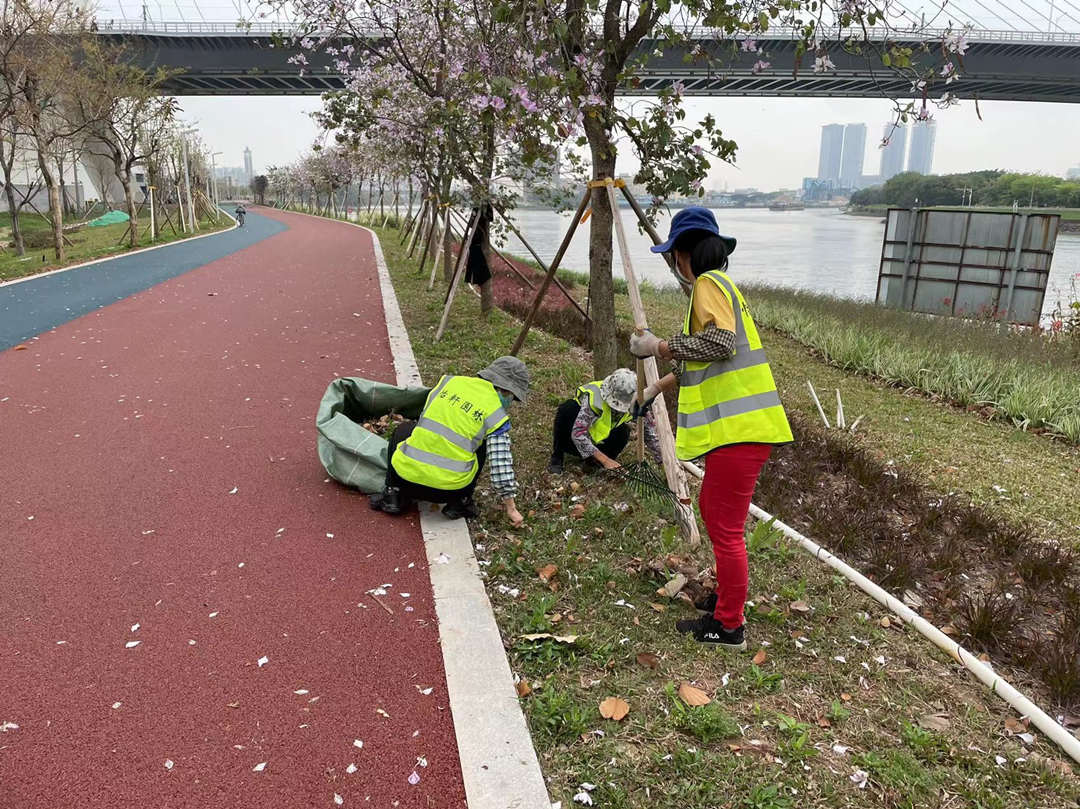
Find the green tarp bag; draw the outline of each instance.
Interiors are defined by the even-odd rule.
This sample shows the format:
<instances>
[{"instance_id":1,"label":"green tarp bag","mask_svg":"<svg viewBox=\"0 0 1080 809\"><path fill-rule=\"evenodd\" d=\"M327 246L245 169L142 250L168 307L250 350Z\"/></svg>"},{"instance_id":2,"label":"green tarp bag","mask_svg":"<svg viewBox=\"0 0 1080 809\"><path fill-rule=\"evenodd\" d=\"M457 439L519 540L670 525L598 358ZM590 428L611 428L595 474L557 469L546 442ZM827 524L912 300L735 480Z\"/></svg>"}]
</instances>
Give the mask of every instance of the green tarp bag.
<instances>
[{"instance_id":1,"label":"green tarp bag","mask_svg":"<svg viewBox=\"0 0 1080 809\"><path fill-rule=\"evenodd\" d=\"M354 377L342 377L332 381L321 400L316 419L318 455L325 469L333 479L369 494L383 491L387 466L387 441L364 428L361 423L395 412L409 419L418 419L430 389L422 387L401 387Z\"/></svg>"},{"instance_id":2,"label":"green tarp bag","mask_svg":"<svg viewBox=\"0 0 1080 809\"><path fill-rule=\"evenodd\" d=\"M87 223L87 227L100 227L129 221L129 215L125 212L117 210L112 210L97 218Z\"/></svg>"}]
</instances>

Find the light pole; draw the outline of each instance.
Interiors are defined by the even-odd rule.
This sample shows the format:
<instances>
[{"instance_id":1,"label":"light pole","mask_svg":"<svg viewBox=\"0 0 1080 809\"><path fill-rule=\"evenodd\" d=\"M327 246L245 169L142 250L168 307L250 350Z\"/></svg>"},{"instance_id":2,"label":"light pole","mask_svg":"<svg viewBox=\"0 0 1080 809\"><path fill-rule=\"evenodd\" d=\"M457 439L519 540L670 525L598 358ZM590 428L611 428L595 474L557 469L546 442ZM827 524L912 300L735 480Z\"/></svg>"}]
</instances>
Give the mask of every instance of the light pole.
<instances>
[{"instance_id":1,"label":"light pole","mask_svg":"<svg viewBox=\"0 0 1080 809\"><path fill-rule=\"evenodd\" d=\"M189 167L187 137L196 131L194 128L188 128L181 131L182 158L185 184L187 189L189 222L192 231L198 230L195 220L192 189L191 184Z\"/></svg>"},{"instance_id":2,"label":"light pole","mask_svg":"<svg viewBox=\"0 0 1080 809\"><path fill-rule=\"evenodd\" d=\"M212 180L212 192L214 205L218 206L220 201L218 194L216 169L215 156L223 154L219 151L210 153Z\"/></svg>"}]
</instances>

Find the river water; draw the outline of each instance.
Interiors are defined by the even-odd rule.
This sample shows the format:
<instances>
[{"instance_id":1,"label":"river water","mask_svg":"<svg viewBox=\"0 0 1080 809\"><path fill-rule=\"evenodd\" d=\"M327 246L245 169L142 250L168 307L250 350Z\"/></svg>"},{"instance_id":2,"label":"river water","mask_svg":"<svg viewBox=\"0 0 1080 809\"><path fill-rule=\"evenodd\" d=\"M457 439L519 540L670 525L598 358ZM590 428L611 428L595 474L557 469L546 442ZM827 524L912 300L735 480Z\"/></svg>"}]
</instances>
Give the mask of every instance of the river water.
<instances>
[{"instance_id":1,"label":"river water","mask_svg":"<svg viewBox=\"0 0 1080 809\"><path fill-rule=\"evenodd\" d=\"M761 209L714 209L722 233L738 239L737 250L732 254L730 272L737 281L803 289L848 298L875 299L884 227L879 218L844 215L832 208L777 212ZM546 263L554 257L572 214L533 209L517 209L513 215L524 236ZM1059 298L1067 297L1071 280L1080 270L1080 234L1062 234L1058 238L1044 305L1044 315L1053 310ZM651 240L638 230L636 217L630 209L621 209L634 268L639 278L660 286L676 284L662 258L650 252ZM563 268L588 271L588 223L578 229L562 263ZM505 251L528 258L527 249L510 234ZM616 247L614 267L615 277L622 277L622 262ZM659 221L657 230L666 237L668 222L666 215Z\"/></svg>"}]
</instances>

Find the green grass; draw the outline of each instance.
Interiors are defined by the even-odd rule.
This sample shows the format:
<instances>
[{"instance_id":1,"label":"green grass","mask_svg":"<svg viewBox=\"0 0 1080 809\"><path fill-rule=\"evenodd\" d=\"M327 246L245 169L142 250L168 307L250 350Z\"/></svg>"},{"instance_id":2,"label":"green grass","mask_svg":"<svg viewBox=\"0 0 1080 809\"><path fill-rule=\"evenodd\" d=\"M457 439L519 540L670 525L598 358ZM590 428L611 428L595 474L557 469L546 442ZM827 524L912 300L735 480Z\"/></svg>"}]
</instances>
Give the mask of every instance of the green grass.
<instances>
[{"instance_id":1,"label":"green grass","mask_svg":"<svg viewBox=\"0 0 1080 809\"><path fill-rule=\"evenodd\" d=\"M584 781L597 785L590 795L596 806L632 809L962 806L995 807L1062 807L1076 804L1076 782L1036 762L1003 729L1008 710L956 665L908 629L881 629L877 605L760 524L750 537L751 587L747 655L705 651L672 631L672 620L692 614L681 602L656 596L663 577L651 572L647 560L676 553L697 569L712 564L708 547L685 548L663 511L634 501L618 483L574 471L556 480L545 474L553 409L569 390L591 377L587 354L549 334L533 332L522 354L533 376L529 403L512 409L515 464L521 486L519 506L527 518L525 529L511 531L490 492L479 492L483 513L472 525L473 538L513 670L533 688L522 701L553 799L570 808ZM381 239L420 369L427 380L447 370L470 373L509 348L520 325L501 310L480 321L471 295L458 299L446 337L438 344L431 339L441 311L441 295L430 293L397 242L397 231L387 230ZM600 718L597 705L611 695L629 702L630 714L620 723ZM686 706L674 695L682 682L690 682L713 698L705 709ZM921 716L945 710L950 721L946 730L913 732ZM539 630L579 636L573 644L521 639ZM1060 761L1057 750L1040 738L1035 747L1045 761ZM559 566L552 589L535 572L548 563ZM797 596L814 609L803 616L786 607ZM858 769L868 772L868 786L861 790L850 778ZM655 668L637 662L642 652L656 655ZM519 598L500 592L497 584L519 589ZM587 506L580 518L570 514L577 501ZM750 657L761 648L767 655L755 666Z\"/></svg>"},{"instance_id":2,"label":"green grass","mask_svg":"<svg viewBox=\"0 0 1080 809\"><path fill-rule=\"evenodd\" d=\"M746 287L757 324L777 330L814 349L826 362L848 371L865 374L902 389L914 389L962 407L976 408L1021 428L1046 431L1075 444L1080 443L1080 334L1052 340L1033 332L1000 332L995 325L956 319L933 318L888 310L868 303L841 300L808 293L759 287Z\"/></svg>"},{"instance_id":3,"label":"green grass","mask_svg":"<svg viewBox=\"0 0 1080 809\"><path fill-rule=\"evenodd\" d=\"M5 251L0 254L0 281L23 277L94 259L122 254L130 250L125 239L123 244L119 243L127 230L128 222L93 228L86 227L65 234L70 242L66 247L64 263L55 261L51 238L51 224L36 214L20 214L20 224L29 243L48 246L28 247L24 256L17 256L13 248L5 246ZM232 227L232 220L221 214L217 223L207 219L201 219L199 235ZM161 244L178 240L192 234L176 234L166 226L165 230L153 244ZM10 214L3 212L0 216L0 228L10 229ZM139 220L140 233L149 226L149 215ZM152 245L147 236L141 236L137 249Z\"/></svg>"},{"instance_id":4,"label":"green grass","mask_svg":"<svg viewBox=\"0 0 1080 809\"><path fill-rule=\"evenodd\" d=\"M935 490L963 492L979 504L999 511L1012 520L1035 522L1052 535L1063 537L1080 547L1080 500L1074 490L1080 473L1080 447L1014 428L1010 421L992 420L912 390L899 389L872 376L852 372L826 361L821 353L777 331L769 330L764 341L785 407L815 420L819 417L805 385L809 379L816 387L832 422L835 414L835 389L841 389L848 424L863 415L856 434L881 458L910 466ZM675 334L681 327L687 299L678 290L660 290L643 297L650 324L657 334ZM619 297L616 304L623 327L630 323L628 300ZM756 292L747 294L756 318L759 307Z\"/></svg>"}]
</instances>

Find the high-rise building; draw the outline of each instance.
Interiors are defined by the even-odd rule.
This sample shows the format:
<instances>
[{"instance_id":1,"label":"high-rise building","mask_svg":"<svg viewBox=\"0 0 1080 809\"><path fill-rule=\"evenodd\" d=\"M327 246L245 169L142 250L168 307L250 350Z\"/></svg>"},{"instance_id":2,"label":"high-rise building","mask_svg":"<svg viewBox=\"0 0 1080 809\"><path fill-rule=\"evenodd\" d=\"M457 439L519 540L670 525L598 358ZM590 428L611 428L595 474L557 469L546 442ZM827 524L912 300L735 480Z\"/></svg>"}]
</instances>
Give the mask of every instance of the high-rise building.
<instances>
[{"instance_id":1,"label":"high-rise building","mask_svg":"<svg viewBox=\"0 0 1080 809\"><path fill-rule=\"evenodd\" d=\"M911 128L910 146L907 163L907 170L927 175L932 173L933 158L936 133L936 121L931 120L914 123Z\"/></svg>"},{"instance_id":2,"label":"high-rise building","mask_svg":"<svg viewBox=\"0 0 1080 809\"><path fill-rule=\"evenodd\" d=\"M250 147L245 147L243 152L244 164L244 170L247 182L251 182L254 177L252 154Z\"/></svg>"},{"instance_id":3,"label":"high-rise building","mask_svg":"<svg viewBox=\"0 0 1080 809\"><path fill-rule=\"evenodd\" d=\"M880 166L881 181L886 182L893 177L904 171L905 153L906 153L908 128L903 125L896 125L893 121L885 124L883 132L883 141L887 141L881 151Z\"/></svg>"},{"instance_id":4,"label":"high-rise building","mask_svg":"<svg viewBox=\"0 0 1080 809\"><path fill-rule=\"evenodd\" d=\"M840 186L844 188L858 188L862 174L865 152L867 126L861 123L852 123L845 126L840 172Z\"/></svg>"},{"instance_id":5,"label":"high-rise building","mask_svg":"<svg viewBox=\"0 0 1080 809\"><path fill-rule=\"evenodd\" d=\"M839 183L844 137L844 126L840 124L830 124L822 127L821 143L820 147L818 180L831 180L835 183Z\"/></svg>"}]
</instances>

